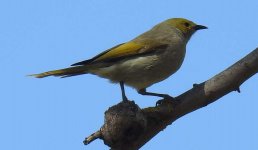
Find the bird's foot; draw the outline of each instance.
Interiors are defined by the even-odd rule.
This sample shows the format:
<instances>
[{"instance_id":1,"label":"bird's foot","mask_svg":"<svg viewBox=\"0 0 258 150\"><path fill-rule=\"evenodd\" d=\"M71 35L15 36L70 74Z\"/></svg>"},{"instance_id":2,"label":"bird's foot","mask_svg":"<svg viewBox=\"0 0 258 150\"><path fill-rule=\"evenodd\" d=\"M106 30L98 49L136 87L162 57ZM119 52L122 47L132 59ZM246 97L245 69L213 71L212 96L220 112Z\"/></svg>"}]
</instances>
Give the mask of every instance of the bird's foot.
<instances>
[{"instance_id":1,"label":"bird's foot","mask_svg":"<svg viewBox=\"0 0 258 150\"><path fill-rule=\"evenodd\" d=\"M159 100L156 102L156 106L167 104L171 104L176 105L178 103L176 99L173 97L169 95L164 95L163 99L164 98L165 99Z\"/></svg>"},{"instance_id":2,"label":"bird's foot","mask_svg":"<svg viewBox=\"0 0 258 150\"><path fill-rule=\"evenodd\" d=\"M169 95L165 94L163 98L165 99L163 100L175 100L175 98Z\"/></svg>"},{"instance_id":3,"label":"bird's foot","mask_svg":"<svg viewBox=\"0 0 258 150\"><path fill-rule=\"evenodd\" d=\"M130 101L127 99L124 99L121 101L125 103Z\"/></svg>"},{"instance_id":4,"label":"bird's foot","mask_svg":"<svg viewBox=\"0 0 258 150\"><path fill-rule=\"evenodd\" d=\"M122 97L122 102L129 102L128 98L125 96Z\"/></svg>"}]
</instances>

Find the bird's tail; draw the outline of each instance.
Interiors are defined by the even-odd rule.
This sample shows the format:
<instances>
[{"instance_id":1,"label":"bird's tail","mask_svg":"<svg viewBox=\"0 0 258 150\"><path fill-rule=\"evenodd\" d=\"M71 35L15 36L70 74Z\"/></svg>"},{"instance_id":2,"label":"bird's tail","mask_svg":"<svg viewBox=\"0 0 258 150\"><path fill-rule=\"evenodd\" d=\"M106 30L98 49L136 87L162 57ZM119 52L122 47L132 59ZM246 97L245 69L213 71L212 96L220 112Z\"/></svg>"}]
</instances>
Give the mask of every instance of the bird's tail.
<instances>
[{"instance_id":1,"label":"bird's tail","mask_svg":"<svg viewBox=\"0 0 258 150\"><path fill-rule=\"evenodd\" d=\"M78 75L84 74L88 73L88 69L89 70L87 66L75 66L77 67L63 68L65 69L55 70L49 71L37 74L33 74L28 76L33 76L37 78L42 78L50 76L61 77L61 78L73 76Z\"/></svg>"}]
</instances>

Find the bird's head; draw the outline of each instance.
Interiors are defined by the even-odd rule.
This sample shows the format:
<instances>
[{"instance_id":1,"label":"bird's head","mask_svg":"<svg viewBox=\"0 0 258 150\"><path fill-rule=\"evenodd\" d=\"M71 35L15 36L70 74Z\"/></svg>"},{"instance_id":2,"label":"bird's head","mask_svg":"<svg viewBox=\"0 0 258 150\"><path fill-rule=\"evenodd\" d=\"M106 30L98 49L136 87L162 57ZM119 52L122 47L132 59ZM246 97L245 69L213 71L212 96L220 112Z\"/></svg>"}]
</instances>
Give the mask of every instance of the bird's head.
<instances>
[{"instance_id":1,"label":"bird's head","mask_svg":"<svg viewBox=\"0 0 258 150\"><path fill-rule=\"evenodd\" d=\"M182 32L185 37L189 39L197 30L206 29L207 29L207 27L202 25L198 25L191 21L183 18L171 18L173 19L169 19L165 21L165 22L171 26L176 28Z\"/></svg>"}]
</instances>

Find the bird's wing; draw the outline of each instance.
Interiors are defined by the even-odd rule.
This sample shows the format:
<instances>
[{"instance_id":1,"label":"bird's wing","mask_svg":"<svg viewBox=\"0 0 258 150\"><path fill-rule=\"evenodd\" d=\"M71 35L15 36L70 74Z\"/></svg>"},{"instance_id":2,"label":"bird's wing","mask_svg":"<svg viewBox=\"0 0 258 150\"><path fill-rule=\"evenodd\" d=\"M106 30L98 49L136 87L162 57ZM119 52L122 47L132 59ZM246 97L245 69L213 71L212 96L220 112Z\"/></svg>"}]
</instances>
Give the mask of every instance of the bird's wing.
<instances>
[{"instance_id":1,"label":"bird's wing","mask_svg":"<svg viewBox=\"0 0 258 150\"><path fill-rule=\"evenodd\" d=\"M154 52L159 51L163 49L169 45L162 43L146 42L146 44L141 44L134 42L128 42L126 43L120 44L103 52L96 56L91 59L79 62L72 65L73 66L81 65L85 65L93 63L102 62L110 62L117 61L123 59L140 55L147 54Z\"/></svg>"}]
</instances>

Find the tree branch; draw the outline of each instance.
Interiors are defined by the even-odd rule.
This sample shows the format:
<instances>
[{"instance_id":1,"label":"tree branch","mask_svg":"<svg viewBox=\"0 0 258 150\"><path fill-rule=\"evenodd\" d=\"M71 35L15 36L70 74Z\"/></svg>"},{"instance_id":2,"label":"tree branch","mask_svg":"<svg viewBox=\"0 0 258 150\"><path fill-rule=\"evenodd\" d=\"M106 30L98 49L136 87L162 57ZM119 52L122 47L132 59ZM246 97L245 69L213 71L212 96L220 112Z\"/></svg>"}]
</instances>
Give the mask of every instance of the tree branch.
<instances>
[{"instance_id":1,"label":"tree branch","mask_svg":"<svg viewBox=\"0 0 258 150\"><path fill-rule=\"evenodd\" d=\"M93 141L97 139L102 137L101 132L99 129L98 131L90 135L89 137L85 138L86 139L82 142L86 145L87 145L91 143Z\"/></svg>"},{"instance_id":2,"label":"tree branch","mask_svg":"<svg viewBox=\"0 0 258 150\"><path fill-rule=\"evenodd\" d=\"M105 123L102 127L99 133L105 144L111 147L111 150L137 150L150 140L153 137L173 122L184 115L206 106L227 94L233 91L237 91L240 92L240 85L252 76L258 72L258 47L255 50L228 68L210 79L200 84L194 84L193 88L175 98L175 101L168 100L164 99L159 101L160 105L143 109L141 109L133 102L126 103L122 102L109 108L105 113Z\"/></svg>"}]
</instances>

